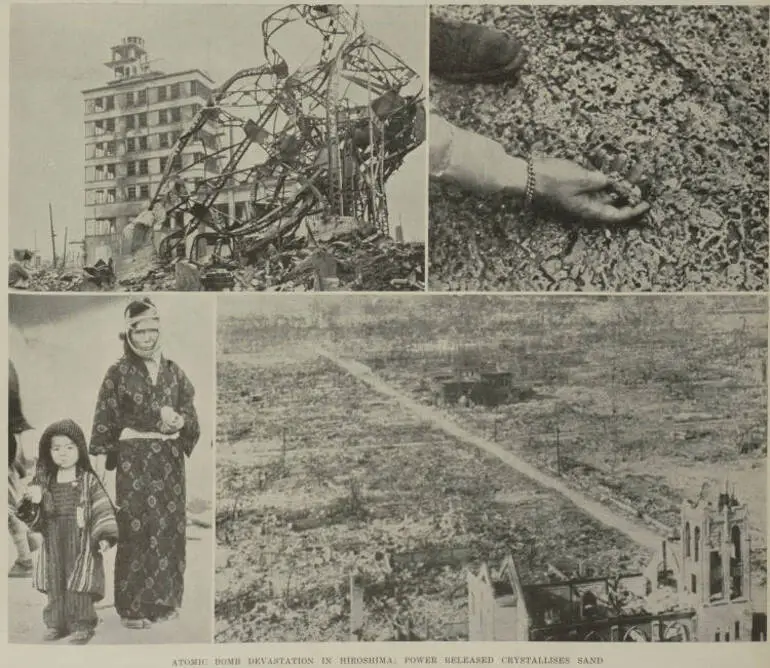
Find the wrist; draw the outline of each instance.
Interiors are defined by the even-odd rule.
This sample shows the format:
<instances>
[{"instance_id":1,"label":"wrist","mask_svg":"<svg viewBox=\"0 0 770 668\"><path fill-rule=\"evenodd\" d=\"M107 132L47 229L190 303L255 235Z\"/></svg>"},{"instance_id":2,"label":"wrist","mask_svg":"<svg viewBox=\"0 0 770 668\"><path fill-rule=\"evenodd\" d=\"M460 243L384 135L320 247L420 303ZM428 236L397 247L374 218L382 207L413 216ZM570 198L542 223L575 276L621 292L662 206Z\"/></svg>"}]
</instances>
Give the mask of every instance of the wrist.
<instances>
[{"instance_id":1,"label":"wrist","mask_svg":"<svg viewBox=\"0 0 770 668\"><path fill-rule=\"evenodd\" d=\"M528 162L524 159L510 156L506 156L508 160L508 164L499 166L496 170L496 188L500 193L517 197L524 197L526 193L528 180Z\"/></svg>"},{"instance_id":2,"label":"wrist","mask_svg":"<svg viewBox=\"0 0 770 668\"><path fill-rule=\"evenodd\" d=\"M537 183L537 177L534 164L534 160L531 155L527 162L527 174L526 185L524 195L524 208L527 209L531 208L535 194Z\"/></svg>"}]
</instances>

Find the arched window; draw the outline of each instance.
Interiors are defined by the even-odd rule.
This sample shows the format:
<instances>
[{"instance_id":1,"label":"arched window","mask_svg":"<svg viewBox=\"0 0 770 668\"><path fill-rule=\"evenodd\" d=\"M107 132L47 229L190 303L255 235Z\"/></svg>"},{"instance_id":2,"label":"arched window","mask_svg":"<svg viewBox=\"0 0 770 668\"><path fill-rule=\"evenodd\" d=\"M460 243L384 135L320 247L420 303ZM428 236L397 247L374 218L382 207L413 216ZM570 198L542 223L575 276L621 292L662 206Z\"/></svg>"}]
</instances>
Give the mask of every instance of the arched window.
<instances>
[{"instance_id":1,"label":"arched window","mask_svg":"<svg viewBox=\"0 0 770 668\"><path fill-rule=\"evenodd\" d=\"M740 561L741 559L741 536L740 527L736 525L732 527L731 534L731 540L733 547L733 552L732 556L735 560Z\"/></svg>"},{"instance_id":2,"label":"arched window","mask_svg":"<svg viewBox=\"0 0 770 668\"><path fill-rule=\"evenodd\" d=\"M694 532L694 561L697 562L699 561L700 545L700 537L701 533L700 531L700 527L695 527Z\"/></svg>"},{"instance_id":3,"label":"arched window","mask_svg":"<svg viewBox=\"0 0 770 668\"><path fill-rule=\"evenodd\" d=\"M684 539L685 543L685 557L689 558L691 555L691 537L690 524L688 521L685 525Z\"/></svg>"},{"instance_id":4,"label":"arched window","mask_svg":"<svg viewBox=\"0 0 770 668\"><path fill-rule=\"evenodd\" d=\"M741 534L740 527L736 525L732 527L730 537L732 548L732 554L729 562L730 578L730 599L742 597L742 583L743 575L741 557Z\"/></svg>"}]
</instances>

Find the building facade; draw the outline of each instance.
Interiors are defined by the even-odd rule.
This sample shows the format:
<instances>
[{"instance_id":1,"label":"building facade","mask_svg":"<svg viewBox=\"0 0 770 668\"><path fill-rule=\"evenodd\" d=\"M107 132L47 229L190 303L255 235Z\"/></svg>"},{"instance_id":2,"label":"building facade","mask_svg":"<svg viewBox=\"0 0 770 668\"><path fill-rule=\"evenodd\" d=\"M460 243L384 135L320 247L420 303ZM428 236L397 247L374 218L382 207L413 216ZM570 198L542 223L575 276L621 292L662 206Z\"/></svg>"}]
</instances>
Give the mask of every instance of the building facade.
<instances>
[{"instance_id":1,"label":"building facade","mask_svg":"<svg viewBox=\"0 0 770 668\"><path fill-rule=\"evenodd\" d=\"M213 87L213 81L202 71L195 69L168 74L151 69L143 38L127 37L111 48L111 59L104 64L113 72L113 79L103 86L84 90L85 156L85 261L91 263L119 256L129 251L124 245L122 229L139 213L147 207L165 169L170 151L187 125L207 102ZM196 167L203 154L200 146L190 145L177 158L177 168ZM216 142L216 134L212 131L212 147ZM199 168L202 174L205 168L202 163Z\"/></svg>"}]
</instances>

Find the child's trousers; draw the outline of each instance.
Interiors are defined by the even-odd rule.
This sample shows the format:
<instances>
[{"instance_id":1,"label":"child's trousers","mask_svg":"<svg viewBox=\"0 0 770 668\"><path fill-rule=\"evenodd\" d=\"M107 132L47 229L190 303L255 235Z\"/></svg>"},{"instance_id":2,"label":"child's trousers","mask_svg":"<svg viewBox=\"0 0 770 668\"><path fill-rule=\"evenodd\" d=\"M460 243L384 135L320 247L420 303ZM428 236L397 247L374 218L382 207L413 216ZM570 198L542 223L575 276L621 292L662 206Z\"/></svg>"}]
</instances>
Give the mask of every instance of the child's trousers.
<instances>
[{"instance_id":1,"label":"child's trousers","mask_svg":"<svg viewBox=\"0 0 770 668\"><path fill-rule=\"evenodd\" d=\"M93 629L99 620L94 607L92 594L69 592L64 592L60 594L49 595L48 603L43 612L44 622L48 628L69 631Z\"/></svg>"}]
</instances>

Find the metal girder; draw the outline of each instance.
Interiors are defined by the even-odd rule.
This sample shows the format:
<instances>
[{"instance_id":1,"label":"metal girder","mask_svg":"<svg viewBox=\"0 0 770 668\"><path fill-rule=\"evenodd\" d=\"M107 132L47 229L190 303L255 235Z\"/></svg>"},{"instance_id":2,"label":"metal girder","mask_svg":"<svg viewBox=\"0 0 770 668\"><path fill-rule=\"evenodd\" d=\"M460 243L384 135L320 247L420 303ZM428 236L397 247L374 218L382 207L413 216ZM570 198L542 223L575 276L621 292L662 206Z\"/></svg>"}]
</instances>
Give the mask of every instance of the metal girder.
<instances>
[{"instance_id":1,"label":"metal girder","mask_svg":"<svg viewBox=\"0 0 770 668\"><path fill-rule=\"evenodd\" d=\"M419 75L383 43L367 34L357 15L338 5L290 5L273 12L262 23L265 65L239 70L212 93L206 105L200 109L170 152L164 172L150 202L157 222L171 230L160 249L160 255L168 260L189 235L199 234L202 226L227 239L278 235L278 240L292 236L307 215L353 216L387 233L387 201L384 183L400 166L405 156L424 140L424 97ZM300 22L321 38L321 52L315 63L291 69L273 41L288 25ZM225 215L220 209L225 193L238 193L239 207ZM170 220L181 217L183 225L174 230ZM158 211L165 211L165 221L159 221Z\"/></svg>"}]
</instances>

